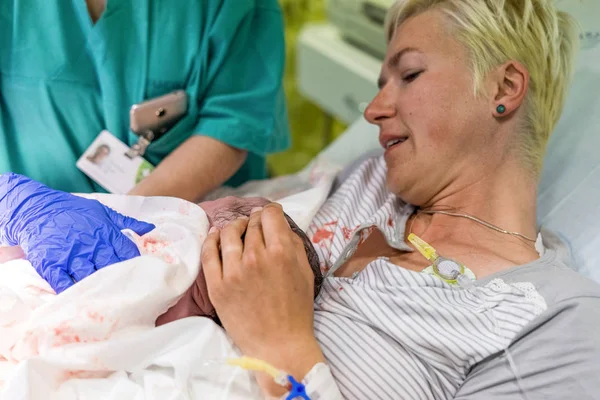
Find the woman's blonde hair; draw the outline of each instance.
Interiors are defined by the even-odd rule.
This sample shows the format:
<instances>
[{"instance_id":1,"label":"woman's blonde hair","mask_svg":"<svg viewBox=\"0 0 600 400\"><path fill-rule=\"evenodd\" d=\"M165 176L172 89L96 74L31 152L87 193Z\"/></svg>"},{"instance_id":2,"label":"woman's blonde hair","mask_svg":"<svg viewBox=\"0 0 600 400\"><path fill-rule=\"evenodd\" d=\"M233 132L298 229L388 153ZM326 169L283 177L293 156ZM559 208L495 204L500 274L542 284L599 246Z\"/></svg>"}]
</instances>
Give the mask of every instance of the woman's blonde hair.
<instances>
[{"instance_id":1,"label":"woman's blonde hair","mask_svg":"<svg viewBox=\"0 0 600 400\"><path fill-rule=\"evenodd\" d=\"M388 41L392 39L396 29L408 19L431 9L438 9L448 17L458 40L469 49L475 84L475 94L480 93L483 78L494 68L510 60L518 61L526 67L530 74L529 89L525 102L525 115L521 153L527 164L536 174L540 171L547 142L560 117L563 107L572 72L575 53L579 45L576 21L569 14L557 10L551 0L399 0L391 8L387 16L385 29Z\"/></svg>"}]
</instances>

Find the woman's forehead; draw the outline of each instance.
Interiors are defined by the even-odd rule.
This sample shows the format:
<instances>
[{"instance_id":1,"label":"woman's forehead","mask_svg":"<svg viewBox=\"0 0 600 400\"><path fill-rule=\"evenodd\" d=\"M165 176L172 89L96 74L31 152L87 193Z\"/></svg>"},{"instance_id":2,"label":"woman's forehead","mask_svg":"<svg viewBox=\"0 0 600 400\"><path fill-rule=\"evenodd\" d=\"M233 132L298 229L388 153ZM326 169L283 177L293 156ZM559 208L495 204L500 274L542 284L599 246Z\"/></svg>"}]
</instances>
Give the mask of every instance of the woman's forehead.
<instances>
[{"instance_id":1,"label":"woman's forehead","mask_svg":"<svg viewBox=\"0 0 600 400\"><path fill-rule=\"evenodd\" d=\"M447 17L439 10L429 10L408 19L398 26L388 46L388 51L386 57L389 60L394 57L400 52L408 48L417 50L426 56L434 54L447 55L456 55L457 51L464 50L458 41L453 37Z\"/></svg>"}]
</instances>

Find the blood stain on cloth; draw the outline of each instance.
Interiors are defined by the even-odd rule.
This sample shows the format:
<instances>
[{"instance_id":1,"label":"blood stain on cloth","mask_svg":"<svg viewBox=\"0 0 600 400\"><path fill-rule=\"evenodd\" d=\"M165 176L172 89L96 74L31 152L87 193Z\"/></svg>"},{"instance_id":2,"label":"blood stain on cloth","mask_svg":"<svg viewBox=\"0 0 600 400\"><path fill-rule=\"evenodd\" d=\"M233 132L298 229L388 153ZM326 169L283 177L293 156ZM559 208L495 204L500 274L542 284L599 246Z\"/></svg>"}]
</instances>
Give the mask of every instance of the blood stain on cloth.
<instances>
[{"instance_id":1,"label":"blood stain on cloth","mask_svg":"<svg viewBox=\"0 0 600 400\"><path fill-rule=\"evenodd\" d=\"M390 216L387 223L389 227L393 227L394 225L393 219Z\"/></svg>"},{"instance_id":2,"label":"blood stain on cloth","mask_svg":"<svg viewBox=\"0 0 600 400\"><path fill-rule=\"evenodd\" d=\"M324 227L322 228L317 229L317 230L313 236L312 241L313 243L318 244L325 240L330 240L333 238L334 234L333 232L325 228L325 227L329 227L337 225L338 221L337 220L324 224Z\"/></svg>"},{"instance_id":3,"label":"blood stain on cloth","mask_svg":"<svg viewBox=\"0 0 600 400\"><path fill-rule=\"evenodd\" d=\"M159 257L161 256L161 252L168 246L171 244L167 241L162 241L158 239L150 237L142 237L141 240L141 249L143 254L147 254L152 255Z\"/></svg>"},{"instance_id":4,"label":"blood stain on cloth","mask_svg":"<svg viewBox=\"0 0 600 400\"><path fill-rule=\"evenodd\" d=\"M30 292L35 295L50 294L54 295L56 294L52 289L48 288L42 288L38 286L32 285L26 285L24 289Z\"/></svg>"},{"instance_id":5,"label":"blood stain on cloth","mask_svg":"<svg viewBox=\"0 0 600 400\"><path fill-rule=\"evenodd\" d=\"M28 356L32 357L39 355L39 341L40 343L39 333L37 334L31 331L27 331L24 335L21 341L24 345L26 345L29 351ZM10 353L13 353L14 347L15 349L16 344L10 347Z\"/></svg>"},{"instance_id":6,"label":"blood stain on cloth","mask_svg":"<svg viewBox=\"0 0 600 400\"><path fill-rule=\"evenodd\" d=\"M81 339L71 326L66 322L62 322L61 324L53 329L54 335L55 337L53 342L52 347L59 347L67 344L76 343L80 343Z\"/></svg>"},{"instance_id":7,"label":"blood stain on cloth","mask_svg":"<svg viewBox=\"0 0 600 400\"><path fill-rule=\"evenodd\" d=\"M61 322L57 327L53 328L52 332L54 333L54 340L51 347L59 347L74 343L87 343L103 341L111 337L119 321L117 320L110 320L97 312L89 311L86 315L96 323L103 324L105 320L111 324L105 332L97 336L91 336L88 334L83 336L72 326L66 321Z\"/></svg>"},{"instance_id":8,"label":"blood stain on cloth","mask_svg":"<svg viewBox=\"0 0 600 400\"><path fill-rule=\"evenodd\" d=\"M313 243L318 244L324 240L329 240L333 238L334 234L334 233L324 228L320 228L314 234L312 239Z\"/></svg>"},{"instance_id":9,"label":"blood stain on cloth","mask_svg":"<svg viewBox=\"0 0 600 400\"><path fill-rule=\"evenodd\" d=\"M344 227L342 228L344 239L348 240L350 239L352 234L354 231L354 230L347 227Z\"/></svg>"},{"instance_id":10,"label":"blood stain on cloth","mask_svg":"<svg viewBox=\"0 0 600 400\"><path fill-rule=\"evenodd\" d=\"M356 230L361 225L357 225L355 228L351 228L345 227L342 228L343 234L345 239L348 240L350 239Z\"/></svg>"},{"instance_id":11,"label":"blood stain on cloth","mask_svg":"<svg viewBox=\"0 0 600 400\"><path fill-rule=\"evenodd\" d=\"M74 370L68 370L63 372L61 377L59 378L59 382L64 382L71 379L101 379L106 378L112 373L108 371L96 371Z\"/></svg>"},{"instance_id":12,"label":"blood stain on cloth","mask_svg":"<svg viewBox=\"0 0 600 400\"><path fill-rule=\"evenodd\" d=\"M97 322L101 322L100 323L104 322L105 317L99 313L94 311L88 311L87 316L91 319Z\"/></svg>"},{"instance_id":13,"label":"blood stain on cloth","mask_svg":"<svg viewBox=\"0 0 600 400\"><path fill-rule=\"evenodd\" d=\"M361 236L358 246L362 245L372 233L374 231L375 227L376 226L372 226L370 227L365 229L361 231Z\"/></svg>"}]
</instances>

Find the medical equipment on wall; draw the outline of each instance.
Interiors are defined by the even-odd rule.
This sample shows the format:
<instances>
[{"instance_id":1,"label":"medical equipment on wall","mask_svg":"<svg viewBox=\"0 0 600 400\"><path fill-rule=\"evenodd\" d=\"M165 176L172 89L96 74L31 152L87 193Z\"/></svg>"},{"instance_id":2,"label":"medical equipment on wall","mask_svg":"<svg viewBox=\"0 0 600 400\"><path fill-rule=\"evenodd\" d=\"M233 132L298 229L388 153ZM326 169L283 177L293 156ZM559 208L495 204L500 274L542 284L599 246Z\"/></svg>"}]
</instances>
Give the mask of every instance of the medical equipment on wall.
<instances>
[{"instance_id":1,"label":"medical equipment on wall","mask_svg":"<svg viewBox=\"0 0 600 400\"><path fill-rule=\"evenodd\" d=\"M380 58L384 57L386 50L386 42L383 30L387 11L396 0L329 0L327 3L327 13L329 21L338 28L341 34L345 39L372 54Z\"/></svg>"},{"instance_id":2,"label":"medical equipment on wall","mask_svg":"<svg viewBox=\"0 0 600 400\"><path fill-rule=\"evenodd\" d=\"M343 39L338 28L331 24L307 24L300 32L297 43L296 74L298 89L301 95L313 102L328 114L349 125L360 118L368 104L378 92L377 80L381 66L381 59L364 51ZM375 135L373 143L379 145Z\"/></svg>"},{"instance_id":3,"label":"medical equipment on wall","mask_svg":"<svg viewBox=\"0 0 600 400\"><path fill-rule=\"evenodd\" d=\"M328 0L327 5L327 15L330 22L337 28L344 39L371 54L383 59L386 51L386 42L384 28L386 13L397 0ZM600 43L600 26L597 22L600 15L600 3L596 0L554 0L556 7L569 13L578 20L582 27L582 47L590 47Z\"/></svg>"}]
</instances>

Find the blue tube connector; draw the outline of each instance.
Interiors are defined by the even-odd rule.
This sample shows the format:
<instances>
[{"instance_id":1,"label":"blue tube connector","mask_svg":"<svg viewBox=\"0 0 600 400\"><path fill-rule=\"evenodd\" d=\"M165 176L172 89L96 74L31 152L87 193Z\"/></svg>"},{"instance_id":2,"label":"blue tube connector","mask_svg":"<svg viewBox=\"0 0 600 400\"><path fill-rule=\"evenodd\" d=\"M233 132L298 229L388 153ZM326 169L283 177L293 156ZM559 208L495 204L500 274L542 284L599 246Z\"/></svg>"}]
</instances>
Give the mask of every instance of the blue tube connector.
<instances>
[{"instance_id":1,"label":"blue tube connector","mask_svg":"<svg viewBox=\"0 0 600 400\"><path fill-rule=\"evenodd\" d=\"M289 374L288 379L292 387L289 394L286 398L286 400L292 400L300 398L306 400L310 400L306 392L305 385L297 381Z\"/></svg>"}]
</instances>

